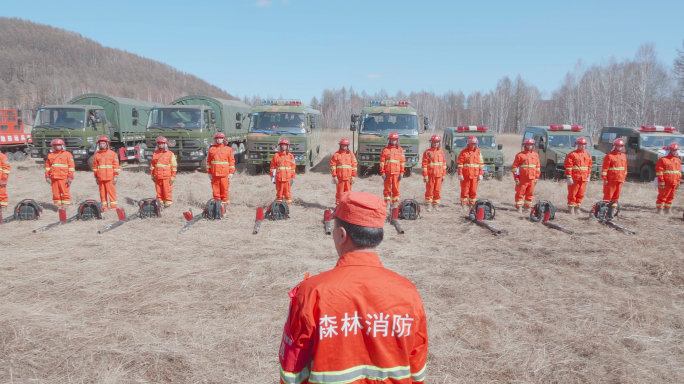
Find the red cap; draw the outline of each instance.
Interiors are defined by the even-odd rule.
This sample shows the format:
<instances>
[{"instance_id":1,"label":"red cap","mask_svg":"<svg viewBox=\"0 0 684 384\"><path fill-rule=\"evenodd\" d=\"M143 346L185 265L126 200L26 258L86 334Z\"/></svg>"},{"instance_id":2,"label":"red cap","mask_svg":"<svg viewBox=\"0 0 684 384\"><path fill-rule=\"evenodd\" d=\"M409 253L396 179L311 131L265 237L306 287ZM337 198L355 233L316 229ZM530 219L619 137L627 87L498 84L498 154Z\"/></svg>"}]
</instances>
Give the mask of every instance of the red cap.
<instances>
[{"instance_id":1,"label":"red cap","mask_svg":"<svg viewBox=\"0 0 684 384\"><path fill-rule=\"evenodd\" d=\"M331 217L336 217L348 223L364 227L375 228L382 228L386 219L386 212L387 206L380 196L364 192L354 192L350 191L342 194L337 207Z\"/></svg>"}]
</instances>

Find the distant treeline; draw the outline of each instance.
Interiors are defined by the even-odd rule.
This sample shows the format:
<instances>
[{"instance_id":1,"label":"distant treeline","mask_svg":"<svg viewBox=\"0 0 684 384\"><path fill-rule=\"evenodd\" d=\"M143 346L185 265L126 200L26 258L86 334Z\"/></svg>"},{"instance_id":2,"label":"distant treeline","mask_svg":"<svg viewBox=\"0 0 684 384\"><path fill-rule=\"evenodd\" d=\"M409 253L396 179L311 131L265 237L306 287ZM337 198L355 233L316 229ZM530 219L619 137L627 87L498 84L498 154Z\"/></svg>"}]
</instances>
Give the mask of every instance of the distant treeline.
<instances>
[{"instance_id":1,"label":"distant treeline","mask_svg":"<svg viewBox=\"0 0 684 384\"><path fill-rule=\"evenodd\" d=\"M181 72L168 65L121 50L106 47L76 33L20 19L0 17L0 96L0 108L20 108L24 110L34 110L41 105L52 104L64 104L73 97L84 93L93 92L154 102L167 103L181 96L189 94L205 94L228 99L236 99L227 92L193 75ZM23 116L27 122L32 122L34 116L30 113Z\"/></svg>"}]
</instances>

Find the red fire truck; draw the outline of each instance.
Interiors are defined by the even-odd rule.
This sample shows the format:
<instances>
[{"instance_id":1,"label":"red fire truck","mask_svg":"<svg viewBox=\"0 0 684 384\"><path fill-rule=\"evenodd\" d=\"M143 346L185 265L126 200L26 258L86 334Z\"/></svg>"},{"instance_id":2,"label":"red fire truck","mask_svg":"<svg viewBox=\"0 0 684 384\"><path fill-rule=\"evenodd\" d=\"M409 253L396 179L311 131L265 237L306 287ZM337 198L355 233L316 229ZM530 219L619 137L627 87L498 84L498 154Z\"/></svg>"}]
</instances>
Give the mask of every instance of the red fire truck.
<instances>
[{"instance_id":1,"label":"red fire truck","mask_svg":"<svg viewBox=\"0 0 684 384\"><path fill-rule=\"evenodd\" d=\"M31 133L25 133L23 123L21 117L21 110L0 109L0 150L7 155L10 160L22 161L27 158L27 151L28 145L32 143L32 138Z\"/></svg>"}]
</instances>

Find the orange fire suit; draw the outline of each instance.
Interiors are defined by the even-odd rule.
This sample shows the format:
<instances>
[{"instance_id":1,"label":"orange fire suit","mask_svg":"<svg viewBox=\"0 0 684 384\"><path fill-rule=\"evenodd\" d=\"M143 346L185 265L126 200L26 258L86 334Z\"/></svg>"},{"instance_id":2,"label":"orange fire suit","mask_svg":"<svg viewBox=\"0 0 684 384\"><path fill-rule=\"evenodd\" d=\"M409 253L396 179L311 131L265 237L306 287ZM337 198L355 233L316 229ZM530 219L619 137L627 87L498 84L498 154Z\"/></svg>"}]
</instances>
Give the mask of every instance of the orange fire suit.
<instances>
[{"instance_id":1,"label":"orange fire suit","mask_svg":"<svg viewBox=\"0 0 684 384\"><path fill-rule=\"evenodd\" d=\"M154 178L157 195L157 199L161 200L163 204L167 206L172 205L173 201L172 193L173 191L173 187L170 180L175 178L177 171L177 162L175 154L171 151L167 150L158 150L153 153L153 158L150 164L150 173Z\"/></svg>"},{"instance_id":2,"label":"orange fire suit","mask_svg":"<svg viewBox=\"0 0 684 384\"><path fill-rule=\"evenodd\" d=\"M621 190L627 175L627 160L626 155L618 151L612 151L604 157L602 169L602 178L604 181L603 194L604 192L603 202L607 203L613 201L617 203L621 194ZM609 182L606 185L605 181Z\"/></svg>"},{"instance_id":3,"label":"orange fire suit","mask_svg":"<svg viewBox=\"0 0 684 384\"><path fill-rule=\"evenodd\" d=\"M330 166L332 173L332 177L337 180L335 200L337 204L342 193L352 190L351 183L351 179L357 177L357 161L353 152L346 150L339 150L333 154L330 162Z\"/></svg>"},{"instance_id":4,"label":"orange fire suit","mask_svg":"<svg viewBox=\"0 0 684 384\"><path fill-rule=\"evenodd\" d=\"M4 154L0 152L0 209L4 209L8 207L8 198L6 186L9 176L11 169L10 163L8 157Z\"/></svg>"},{"instance_id":5,"label":"orange fire suit","mask_svg":"<svg viewBox=\"0 0 684 384\"><path fill-rule=\"evenodd\" d=\"M101 150L95 153L92 169L94 176L97 180L99 188L102 206L105 211L107 210L107 198L109 198L109 208L116 209L117 205L116 189L113 182L114 178L119 175L120 171L118 156L115 152L109 149Z\"/></svg>"},{"instance_id":6,"label":"orange fire suit","mask_svg":"<svg viewBox=\"0 0 684 384\"><path fill-rule=\"evenodd\" d=\"M406 162L403 150L400 146L392 146L388 144L382 151L379 162L379 169L380 175L385 175L383 195L385 202L391 201L391 203L398 203L400 198L400 192L399 188L400 184L399 176L404 174L405 170L405 162Z\"/></svg>"},{"instance_id":7,"label":"orange fire suit","mask_svg":"<svg viewBox=\"0 0 684 384\"><path fill-rule=\"evenodd\" d=\"M587 181L590 178L592 166L591 156L586 151L577 149L567 155L564 165L566 173L566 177L573 179L573 185L568 185L568 191L567 204L569 208L572 207L578 208L580 207L584 197Z\"/></svg>"},{"instance_id":8,"label":"orange fire suit","mask_svg":"<svg viewBox=\"0 0 684 384\"><path fill-rule=\"evenodd\" d=\"M211 182L214 199L220 199L223 204L229 204L229 196L230 180L229 175L235 174L235 160L233 154L232 148L224 144L212 146L210 149L207 158L207 173L212 174Z\"/></svg>"},{"instance_id":9,"label":"orange fire suit","mask_svg":"<svg viewBox=\"0 0 684 384\"><path fill-rule=\"evenodd\" d=\"M45 177L51 179L51 184L54 204L58 207L67 207L71 204L70 193L70 182L74 179L75 165L72 153L63 150L50 152L45 162Z\"/></svg>"},{"instance_id":10,"label":"orange fire suit","mask_svg":"<svg viewBox=\"0 0 684 384\"><path fill-rule=\"evenodd\" d=\"M428 341L426 318L421 298L414 285L407 279L383 267L377 254L369 252L350 252L340 257L335 268L305 280L290 292L290 307L279 352L281 384L302 383L415 383L425 381Z\"/></svg>"},{"instance_id":11,"label":"orange fire suit","mask_svg":"<svg viewBox=\"0 0 684 384\"><path fill-rule=\"evenodd\" d=\"M273 156L270 166L270 175L275 176L276 192L276 202L285 202L290 206L292 202L291 187L290 181L295 179L296 169L296 165L294 157L290 152L276 152Z\"/></svg>"},{"instance_id":12,"label":"orange fire suit","mask_svg":"<svg viewBox=\"0 0 684 384\"><path fill-rule=\"evenodd\" d=\"M535 185L541 174L541 167L538 155L535 151L529 151L525 150L517 154L514 160L512 167L513 175L516 182L515 191L515 204L517 208L522 206L529 207L533 206L534 193Z\"/></svg>"},{"instance_id":13,"label":"orange fire suit","mask_svg":"<svg viewBox=\"0 0 684 384\"><path fill-rule=\"evenodd\" d=\"M467 147L461 151L457 159L458 175L462 175L464 180L460 181L461 193L460 200L462 206L466 204L475 204L477 197L478 179L480 175L484 175L484 161L480 151L477 147L472 149Z\"/></svg>"},{"instance_id":14,"label":"orange fire suit","mask_svg":"<svg viewBox=\"0 0 684 384\"><path fill-rule=\"evenodd\" d=\"M656 204L657 208L668 208L672 207L675 191L678 188L682 178L682 166L680 158L669 154L668 155L660 158L656 164L656 174L659 183L658 194Z\"/></svg>"},{"instance_id":15,"label":"orange fire suit","mask_svg":"<svg viewBox=\"0 0 684 384\"><path fill-rule=\"evenodd\" d=\"M428 181L426 184L425 200L427 204L433 204L437 205L441 203L441 190L443 178L447 174L447 169L445 155L443 150L439 148L430 148L423 152L422 163L422 173L423 177L428 177Z\"/></svg>"}]
</instances>

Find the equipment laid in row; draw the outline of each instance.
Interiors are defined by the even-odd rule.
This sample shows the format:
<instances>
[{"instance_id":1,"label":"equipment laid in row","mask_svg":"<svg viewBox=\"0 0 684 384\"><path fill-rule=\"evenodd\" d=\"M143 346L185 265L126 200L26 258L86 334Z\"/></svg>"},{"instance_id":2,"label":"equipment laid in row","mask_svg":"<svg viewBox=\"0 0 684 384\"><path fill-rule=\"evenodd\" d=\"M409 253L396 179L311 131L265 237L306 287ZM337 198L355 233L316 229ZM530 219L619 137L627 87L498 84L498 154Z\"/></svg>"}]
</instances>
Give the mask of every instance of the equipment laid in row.
<instances>
[{"instance_id":1,"label":"equipment laid in row","mask_svg":"<svg viewBox=\"0 0 684 384\"><path fill-rule=\"evenodd\" d=\"M117 209L117 213L120 220L98 231L98 235L118 227L125 223L137 218L158 218L162 216L163 206L161 201L155 198L146 198L137 202L139 209L135 214L129 216L125 216L124 211L120 209Z\"/></svg>"},{"instance_id":2,"label":"equipment laid in row","mask_svg":"<svg viewBox=\"0 0 684 384\"><path fill-rule=\"evenodd\" d=\"M43 214L43 210L42 206L32 199L25 199L18 203L15 207L13 211L13 215L3 219L0 215L0 224L7 223L16 220L36 220L40 218Z\"/></svg>"},{"instance_id":3,"label":"equipment laid in row","mask_svg":"<svg viewBox=\"0 0 684 384\"><path fill-rule=\"evenodd\" d=\"M549 228L555 229L570 234L575 233L571 230L556 224L549 222L555 219L555 209L551 202L547 200L541 200L531 209L530 216L530 221L535 222L540 222L544 225Z\"/></svg>"},{"instance_id":4,"label":"equipment laid in row","mask_svg":"<svg viewBox=\"0 0 684 384\"><path fill-rule=\"evenodd\" d=\"M203 211L199 214L195 216L192 215L192 211L190 208L189 212L183 212L184 216L188 222L181 229L179 233L183 233L199 220L205 218L211 220L220 220L224 218L226 212L225 205L221 203L220 199L213 198L208 200Z\"/></svg>"},{"instance_id":5,"label":"equipment laid in row","mask_svg":"<svg viewBox=\"0 0 684 384\"><path fill-rule=\"evenodd\" d=\"M62 210L59 210L60 221L35 229L33 233L44 231L61 225L70 223L79 220L86 221L92 219L97 219L101 220L104 219L104 215L103 206L97 200L87 200L79 204L77 211L77 214L69 218L66 218L66 211Z\"/></svg>"},{"instance_id":6,"label":"equipment laid in row","mask_svg":"<svg viewBox=\"0 0 684 384\"><path fill-rule=\"evenodd\" d=\"M617 224L613 221L618 215L620 211L620 206L618 202L614 201L608 202L600 201L593 206L590 213L590 218L597 220L600 223L611 227L629 234L636 234L636 232L623 227Z\"/></svg>"},{"instance_id":7,"label":"equipment laid in row","mask_svg":"<svg viewBox=\"0 0 684 384\"><path fill-rule=\"evenodd\" d=\"M488 199L478 199L475 203L471 209L469 213L469 219L474 223L479 226L483 227L491 231L496 234L501 234L501 231L496 228L490 224L487 223L483 220L493 220L495 216L495 208L492 202Z\"/></svg>"}]
</instances>

